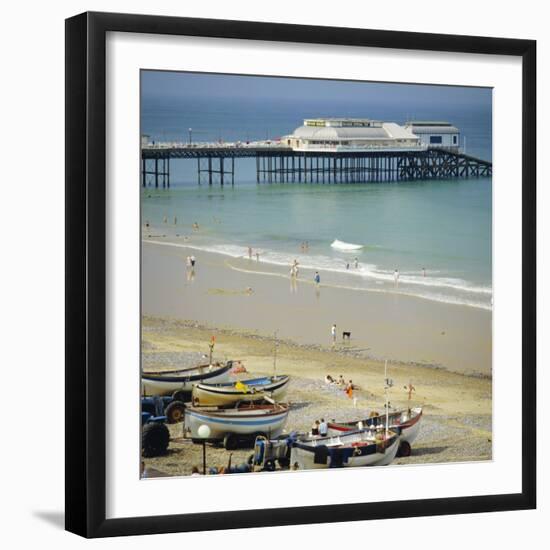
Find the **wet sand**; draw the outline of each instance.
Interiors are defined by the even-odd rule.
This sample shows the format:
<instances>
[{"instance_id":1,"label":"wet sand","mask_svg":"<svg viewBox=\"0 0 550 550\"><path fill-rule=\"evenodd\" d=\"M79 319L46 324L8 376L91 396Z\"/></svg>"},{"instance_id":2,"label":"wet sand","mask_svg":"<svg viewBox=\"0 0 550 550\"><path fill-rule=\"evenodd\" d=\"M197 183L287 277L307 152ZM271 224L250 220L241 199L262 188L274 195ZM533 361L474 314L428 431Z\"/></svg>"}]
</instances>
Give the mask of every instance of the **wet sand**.
<instances>
[{"instance_id":1,"label":"wet sand","mask_svg":"<svg viewBox=\"0 0 550 550\"><path fill-rule=\"evenodd\" d=\"M491 377L491 312L467 306L442 303L396 293L365 291L346 288L321 272L321 286L313 284L313 272L301 270L298 280L293 282L289 276L287 266L276 266L243 258L235 258L186 247L187 243L180 239L178 248L156 243L164 239L157 237L142 241L142 313L148 315L194 321L222 328L235 328L252 334L271 336L276 331L280 337L298 344L313 345L329 349L332 343L330 328L336 322L339 347L343 331L351 331L351 340L344 345L348 354L368 359L388 359L395 362L444 368L454 372ZM192 254L198 259L193 272L186 268L185 257Z\"/></svg>"}]
</instances>

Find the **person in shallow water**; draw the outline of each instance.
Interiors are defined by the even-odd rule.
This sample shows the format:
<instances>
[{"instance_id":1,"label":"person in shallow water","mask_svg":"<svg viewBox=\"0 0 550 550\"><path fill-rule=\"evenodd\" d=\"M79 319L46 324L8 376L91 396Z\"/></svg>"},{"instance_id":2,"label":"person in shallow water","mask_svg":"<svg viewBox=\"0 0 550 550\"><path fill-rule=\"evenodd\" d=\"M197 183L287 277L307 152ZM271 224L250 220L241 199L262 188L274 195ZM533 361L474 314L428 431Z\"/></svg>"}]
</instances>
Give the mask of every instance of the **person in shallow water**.
<instances>
[{"instance_id":1,"label":"person in shallow water","mask_svg":"<svg viewBox=\"0 0 550 550\"><path fill-rule=\"evenodd\" d=\"M317 285L320 284L320 277L319 272L315 272L314 280Z\"/></svg>"}]
</instances>

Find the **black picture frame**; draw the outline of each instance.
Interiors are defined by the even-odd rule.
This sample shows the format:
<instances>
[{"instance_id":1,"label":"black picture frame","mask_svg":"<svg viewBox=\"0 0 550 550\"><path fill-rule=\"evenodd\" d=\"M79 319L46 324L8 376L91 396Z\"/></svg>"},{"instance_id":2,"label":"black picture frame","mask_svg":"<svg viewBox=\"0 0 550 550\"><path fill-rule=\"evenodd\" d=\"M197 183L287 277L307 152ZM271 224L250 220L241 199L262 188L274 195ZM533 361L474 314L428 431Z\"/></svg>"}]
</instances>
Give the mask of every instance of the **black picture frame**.
<instances>
[{"instance_id":1,"label":"black picture frame","mask_svg":"<svg viewBox=\"0 0 550 550\"><path fill-rule=\"evenodd\" d=\"M98 537L331 522L528 509L536 508L536 137L536 41L528 40L280 24L107 13L84 13L66 20L66 417L66 530L87 537ZM106 136L106 33L110 31L274 41L502 55L519 57L522 61L522 212L523 216L522 269L522 488L521 493L453 498L303 507L113 519L106 519L106 242L105 140Z\"/></svg>"}]
</instances>

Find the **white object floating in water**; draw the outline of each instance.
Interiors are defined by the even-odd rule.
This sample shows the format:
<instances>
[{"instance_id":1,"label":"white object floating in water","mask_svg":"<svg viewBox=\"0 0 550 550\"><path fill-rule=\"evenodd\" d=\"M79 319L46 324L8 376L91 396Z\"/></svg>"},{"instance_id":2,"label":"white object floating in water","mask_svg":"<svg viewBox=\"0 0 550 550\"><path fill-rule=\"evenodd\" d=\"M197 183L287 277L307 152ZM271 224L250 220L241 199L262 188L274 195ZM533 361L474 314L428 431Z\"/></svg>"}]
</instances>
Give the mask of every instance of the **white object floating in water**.
<instances>
[{"instance_id":1,"label":"white object floating in water","mask_svg":"<svg viewBox=\"0 0 550 550\"><path fill-rule=\"evenodd\" d=\"M332 248L335 248L341 250L348 251L359 250L363 248L363 245L354 244L352 243L348 243L338 240L334 240L331 245Z\"/></svg>"}]
</instances>

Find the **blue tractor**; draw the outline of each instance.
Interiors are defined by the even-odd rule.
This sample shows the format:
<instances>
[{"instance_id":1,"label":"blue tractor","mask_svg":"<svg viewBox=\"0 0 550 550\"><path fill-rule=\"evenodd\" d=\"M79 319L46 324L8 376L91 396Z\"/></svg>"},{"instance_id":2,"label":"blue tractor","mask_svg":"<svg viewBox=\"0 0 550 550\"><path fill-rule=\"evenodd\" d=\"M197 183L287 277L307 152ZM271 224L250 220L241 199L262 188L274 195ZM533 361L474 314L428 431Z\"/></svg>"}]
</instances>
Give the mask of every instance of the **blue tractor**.
<instances>
[{"instance_id":1,"label":"blue tractor","mask_svg":"<svg viewBox=\"0 0 550 550\"><path fill-rule=\"evenodd\" d=\"M142 413L146 412L154 416L165 416L167 423L171 424L180 422L184 420L185 410L185 404L181 399L179 395L175 396L163 396L141 397L141 407ZM175 392L179 394L180 392Z\"/></svg>"},{"instance_id":2,"label":"blue tractor","mask_svg":"<svg viewBox=\"0 0 550 550\"><path fill-rule=\"evenodd\" d=\"M152 457L165 455L169 444L170 434L166 424L166 416L156 416L150 412L142 411L141 415L142 435L142 453L144 457Z\"/></svg>"}]
</instances>

